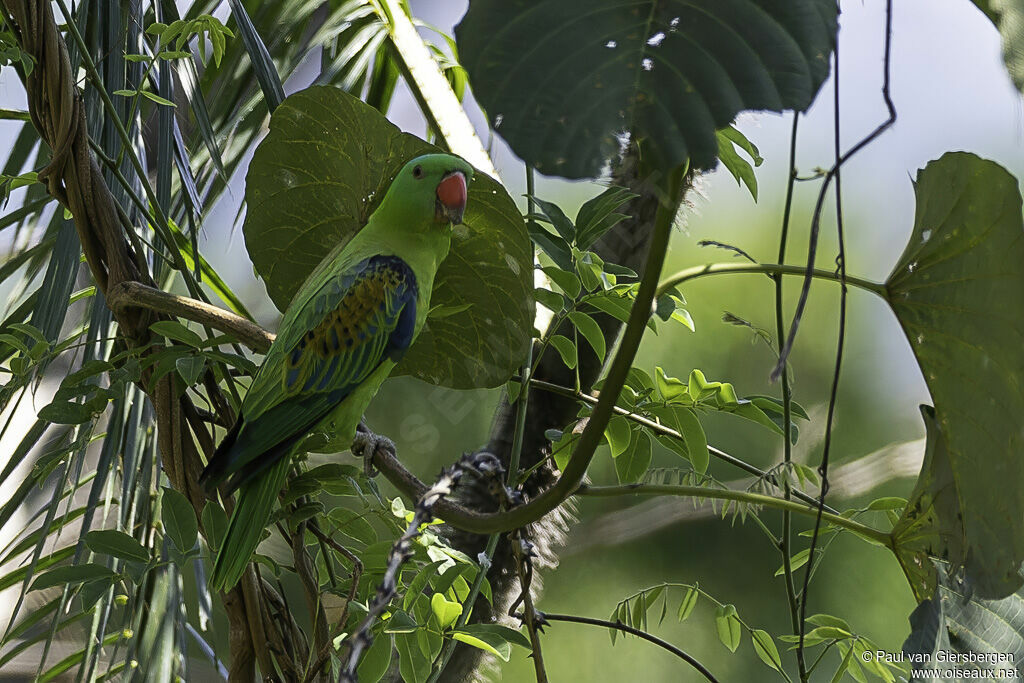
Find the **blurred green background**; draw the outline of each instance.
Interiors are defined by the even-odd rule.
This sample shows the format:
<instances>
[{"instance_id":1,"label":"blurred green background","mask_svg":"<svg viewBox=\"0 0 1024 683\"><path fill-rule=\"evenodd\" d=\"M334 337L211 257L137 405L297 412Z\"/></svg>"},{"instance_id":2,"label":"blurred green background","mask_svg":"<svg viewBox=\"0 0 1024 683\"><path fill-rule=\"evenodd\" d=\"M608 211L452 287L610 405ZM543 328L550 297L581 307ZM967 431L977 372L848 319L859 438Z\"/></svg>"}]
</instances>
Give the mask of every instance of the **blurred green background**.
<instances>
[{"instance_id":1,"label":"blurred green background","mask_svg":"<svg viewBox=\"0 0 1024 683\"><path fill-rule=\"evenodd\" d=\"M1021 98L1005 75L996 29L968 0L932 0L895 4L892 94L899 114L895 127L845 166L842 179L850 273L882 281L900 255L913 221L912 176L928 161L949 150L967 150L998 161L1019 177L1024 168ZM546 572L538 609L606 618L621 598L659 582L696 582L721 601L734 604L747 624L779 635L790 628L782 579L773 576L781 557L755 525L694 512L691 502L624 499L583 500L557 570ZM920 373L892 314L870 294L851 291L848 342L834 432L833 467L879 452L861 472L850 471L840 490L873 487L831 502L842 510L884 495L908 495L923 447L891 448L924 436L917 405L929 399ZM684 287L697 333L672 323L645 339L637 364L651 372L659 364L671 375L684 377L696 366L711 380L732 381L740 395L780 393L767 379L775 357L748 329L722 323L725 310L772 331L772 284L762 275L711 277ZM791 117L744 114L736 125L759 147L766 161L757 171L761 194L756 204L723 168L700 179L675 234L667 272L696 264L732 260L731 252L696 246L704 238L738 245L761 261L775 261L784 194ZM370 424L396 441L400 456L422 479L486 440L498 392L450 392L405 377L389 380L370 409ZM907 616L915 605L905 580L889 552L844 535L832 545L812 585L811 612L835 613L886 650L898 650L909 630ZM700 678L668 653L633 638L612 643L602 628L558 623L548 628L542 645L552 681L688 681ZM880 95L884 2L843 2L840 33L842 137L846 148L885 118ZM835 348L838 288L823 283L814 288L792 359L795 398L812 414L794 451L800 460L817 465ZM201 250L261 321L273 329L279 317L253 273L238 228L231 228L244 190L242 168L218 208L207 217ZM746 637L734 656L717 641L713 606L702 600L689 620L679 625L674 616L682 593L669 594L669 617L652 631L702 660L722 681L774 680ZM711 444L765 468L781 459L781 440L753 424L714 414L704 423ZM801 126L797 164L803 177L831 164L832 108L830 80ZM817 182L798 183L789 254L792 264L804 260L810 209L818 191ZM600 185L541 179L537 194L560 204L570 216ZM461 18L466 2L412 1L414 15L447 31ZM490 151L512 195L520 199L524 185L522 165L496 137ZM401 128L423 135L424 125L407 90L401 89L390 116ZM518 648L511 663L494 674L494 680L532 681L532 664ZM825 215L819 265L830 268L836 249L831 201ZM4 106L25 106L14 74L0 74L0 99ZM605 448L590 471L594 483L614 483L614 470ZM742 474L713 460L711 472L722 481L741 480ZM678 467L677 457L656 445L655 466ZM793 311L799 280L787 280L787 311ZM12 123L0 122L0 145L11 145ZM777 531L781 515L764 511L762 519ZM466 105L481 131L485 126L473 101ZM291 79L289 93L305 86L301 79ZM39 397L25 419L49 399ZM828 664L815 679L829 680ZM809 528L809 520L797 519L797 529Z\"/></svg>"}]
</instances>

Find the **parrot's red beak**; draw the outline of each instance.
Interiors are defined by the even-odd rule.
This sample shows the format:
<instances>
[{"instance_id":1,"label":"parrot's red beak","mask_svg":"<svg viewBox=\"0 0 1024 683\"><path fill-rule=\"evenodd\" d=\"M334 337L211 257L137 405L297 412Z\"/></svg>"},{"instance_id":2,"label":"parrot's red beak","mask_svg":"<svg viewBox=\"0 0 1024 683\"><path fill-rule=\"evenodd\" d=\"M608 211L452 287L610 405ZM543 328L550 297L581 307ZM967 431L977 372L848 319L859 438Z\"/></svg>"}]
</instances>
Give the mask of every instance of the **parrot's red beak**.
<instances>
[{"instance_id":1,"label":"parrot's red beak","mask_svg":"<svg viewBox=\"0 0 1024 683\"><path fill-rule=\"evenodd\" d=\"M438 217L446 218L453 224L461 224L466 205L468 196L466 179L463 173L459 171L454 171L445 175L436 188Z\"/></svg>"}]
</instances>

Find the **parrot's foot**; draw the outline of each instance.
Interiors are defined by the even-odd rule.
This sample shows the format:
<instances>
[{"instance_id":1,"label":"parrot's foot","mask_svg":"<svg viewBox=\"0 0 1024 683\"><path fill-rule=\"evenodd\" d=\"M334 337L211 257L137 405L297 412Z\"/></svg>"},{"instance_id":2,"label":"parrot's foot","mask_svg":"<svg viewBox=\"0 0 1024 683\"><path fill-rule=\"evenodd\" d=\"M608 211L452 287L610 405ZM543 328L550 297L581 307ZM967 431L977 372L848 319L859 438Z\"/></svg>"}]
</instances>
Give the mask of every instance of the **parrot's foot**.
<instances>
[{"instance_id":1,"label":"parrot's foot","mask_svg":"<svg viewBox=\"0 0 1024 683\"><path fill-rule=\"evenodd\" d=\"M396 445L388 438L374 433L361 422L358 427L350 449L353 454L363 459L364 467L364 472L368 478L374 477L379 473L373 466L373 455L380 451L392 456L396 456Z\"/></svg>"}]
</instances>

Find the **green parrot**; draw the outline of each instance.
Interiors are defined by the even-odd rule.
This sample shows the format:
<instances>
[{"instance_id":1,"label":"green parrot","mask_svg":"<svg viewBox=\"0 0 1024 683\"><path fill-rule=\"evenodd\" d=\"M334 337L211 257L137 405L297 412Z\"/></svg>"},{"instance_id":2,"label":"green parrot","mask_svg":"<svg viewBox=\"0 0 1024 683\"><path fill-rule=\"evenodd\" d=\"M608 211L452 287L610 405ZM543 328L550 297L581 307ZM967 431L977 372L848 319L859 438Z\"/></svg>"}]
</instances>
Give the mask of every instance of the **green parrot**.
<instances>
[{"instance_id":1,"label":"green parrot","mask_svg":"<svg viewBox=\"0 0 1024 683\"><path fill-rule=\"evenodd\" d=\"M292 453L306 435L323 422L344 439L353 438L367 405L408 347L415 341L427 317L436 271L449 252L452 224L461 223L473 170L463 159L447 154L426 154L405 163L364 228L347 243L328 254L301 286L285 313L277 335L241 404L239 419L220 444L199 482L210 495L219 488L226 496L238 488L238 497L209 582L214 590L229 590L238 582L256 548L289 472Z\"/></svg>"}]
</instances>

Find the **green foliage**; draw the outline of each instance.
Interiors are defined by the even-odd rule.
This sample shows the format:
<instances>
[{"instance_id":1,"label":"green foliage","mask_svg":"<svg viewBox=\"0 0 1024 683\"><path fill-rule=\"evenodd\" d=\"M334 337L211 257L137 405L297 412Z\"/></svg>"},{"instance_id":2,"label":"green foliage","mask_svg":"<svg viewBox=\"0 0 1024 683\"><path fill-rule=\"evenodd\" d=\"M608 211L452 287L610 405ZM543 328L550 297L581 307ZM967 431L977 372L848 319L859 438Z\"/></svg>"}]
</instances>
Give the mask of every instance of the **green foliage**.
<instances>
[{"instance_id":1,"label":"green foliage","mask_svg":"<svg viewBox=\"0 0 1024 683\"><path fill-rule=\"evenodd\" d=\"M626 5L609 0L593 2L487 0L474 2L456 30L460 52L478 97L499 132L519 156L545 174L573 178L596 177L619 152L621 131L628 131L643 144L651 166L664 172L689 160L693 168L713 168L720 150L715 130L727 125L744 109L806 110L827 74L837 27L837 4L831 0L799 0L782 5L761 0L740 4L643 1Z\"/></svg>"},{"instance_id":2,"label":"green foliage","mask_svg":"<svg viewBox=\"0 0 1024 683\"><path fill-rule=\"evenodd\" d=\"M195 38L201 62L205 65L207 61L207 40L212 47L212 55L215 67L219 67L226 49L226 40L235 36L218 18L208 14L202 14L188 20L177 19L169 24L154 22L147 27L146 33L157 36L164 50L157 54L157 58L191 58L191 53L182 51ZM173 50L168 49L173 45Z\"/></svg>"},{"instance_id":3,"label":"green foliage","mask_svg":"<svg viewBox=\"0 0 1024 683\"><path fill-rule=\"evenodd\" d=\"M764 162L758 150L745 136L732 126L728 126L717 131L719 149L718 152L720 161L736 180L746 186L752 197L756 202L758 195L758 188L754 167L758 167ZM747 154L753 163L753 167L737 153L737 149L741 150Z\"/></svg>"},{"instance_id":4,"label":"green foliage","mask_svg":"<svg viewBox=\"0 0 1024 683\"><path fill-rule=\"evenodd\" d=\"M0 590L21 591L0 642L0 667L38 655L38 679L111 680L133 669L149 680L189 680L197 651L225 658L222 605L201 583L228 523L222 502L208 501L200 515L160 470L171 465L141 387L169 377L201 449L221 438L257 365L229 337L181 320L159 320L146 346L124 338L92 284L71 292L85 274L73 216L53 207L38 174L51 157L24 112L4 113L23 124L0 177L3 199L20 186L26 204L0 217L0 230L15 227L0 278L14 292L0 327L0 408L13 411L57 387L0 471L0 483L12 491L0 508L0 529L12 539L0 552ZM257 140L297 66L320 56L319 87L300 92L278 109L249 176L246 239L254 261L279 309L324 254L363 224L404 159L434 148L382 121L409 66L392 41L387 6L366 0L321 3L232 1L179 9L174 2L123 22L115 3L85 3L63 18L98 164L104 165L130 243L158 286L204 300L207 293L249 320L246 306L204 258L197 235L227 182ZM928 438L925 466L909 500L890 495L826 519L814 558L806 544L813 531L797 527L787 548L747 494L808 499L820 481L813 465L779 461L712 511L755 524L784 555L778 576L817 565L842 528L895 550L919 599L907 651L1012 651L1019 661L1023 495L1005 483L1021 480L1022 279L1021 214L1015 179L989 162L958 153L929 165L918 178L918 215L911 243L884 289L918 357L936 407L924 409ZM717 157L756 200L759 150L728 123L744 108L806 108L828 71L837 11L831 0L615 4L474 1L455 42L427 47L460 102L469 83L516 152L548 173L593 177L629 143L638 148L643 173L691 160L693 169L711 167ZM402 368L408 374L455 387L507 386L514 402L527 378L508 381L534 343L534 370L543 358L563 363L567 381L555 390L580 404L568 426L546 431L555 465L565 468L595 401L580 371L614 354L609 319L626 322L637 297L638 273L599 257L607 231L634 215L636 193L607 186L570 218L556 203L535 198L527 229L548 283L534 291L534 253L512 200L495 180L479 175L470 189L470 208L434 298L427 329ZM388 500L358 466L300 455L256 561L282 622L295 609L294 644L327 644L325 662L333 671L380 584L393 542L413 518L410 501ZM722 491L711 457L704 419L714 411L761 425L766 454L808 414L799 404L761 395L740 396L733 385L688 366L681 378L633 367L604 433L619 483L685 488L694 501ZM492 600L484 560L453 549L435 519L424 526L358 669L360 681L379 681L395 667L408 682L436 679L446 650L457 641L508 662L514 647L531 648L525 633L497 624L471 622L471 587L479 578L483 600ZM704 630L718 657L742 652L784 679L798 635L754 628L741 595L719 600L694 583L654 585L619 602L611 619L653 632L670 612ZM892 680L906 673L870 655L881 647L837 616L809 616L804 646L814 679ZM1020 12L1018 0L977 0L1003 33L1008 69L1020 86ZM645 324L654 333L695 327L678 287L659 295ZM42 68L20 49L14 32L0 31L0 64L25 77ZM686 461L681 468L651 468L655 440ZM550 328L534 334L533 297L554 314ZM771 346L772 335L736 315L723 318ZM431 92L414 91L432 130ZM301 590L315 626L294 608ZM313 434L304 445L314 451L324 435ZM885 531L851 523L878 520Z\"/></svg>"},{"instance_id":5,"label":"green foliage","mask_svg":"<svg viewBox=\"0 0 1024 683\"><path fill-rule=\"evenodd\" d=\"M975 4L989 17L999 30L1002 37L1003 49L1003 58L1008 72L1017 88L1024 89L1024 4L1019 0L972 0Z\"/></svg>"},{"instance_id":6,"label":"green foliage","mask_svg":"<svg viewBox=\"0 0 1024 683\"><path fill-rule=\"evenodd\" d=\"M967 593L967 586L950 569L945 563L935 562L934 567L938 577L936 590L933 597L923 600L909 617L912 630L901 648L904 652L927 656L929 662L937 662L940 651L949 660L948 653L965 655L982 653L1004 656L1009 655L1012 659L984 667L998 669L1015 667L1024 655L1024 641L1020 634L1020 616L1024 607L1024 595L1021 591L1000 600L986 600ZM951 662L942 666L961 672L961 677L968 678L974 665L969 662L961 663Z\"/></svg>"},{"instance_id":7,"label":"green foliage","mask_svg":"<svg viewBox=\"0 0 1024 683\"><path fill-rule=\"evenodd\" d=\"M170 488L164 487L162 497L161 518L165 532L180 552L185 553L191 551L196 542L198 533L198 524L194 510L191 504L183 494Z\"/></svg>"},{"instance_id":8,"label":"green foliage","mask_svg":"<svg viewBox=\"0 0 1024 683\"><path fill-rule=\"evenodd\" d=\"M1017 417L1024 412L1024 390L1019 379L1024 376L1024 324L1015 312L1024 309L1024 226L1017 180L999 165L965 153L948 153L922 170L916 180L917 212L909 244L886 283L888 298L921 367L935 405L930 454L906 517L908 526L930 516L923 526L943 540L925 545L931 554L965 566L969 583L981 598L1002 598L1016 591L1024 580L1017 572L1024 558L1024 536L1018 533L1018 520L1024 519L1024 489L1003 486L1006 481L1024 479L1024 440ZM924 599L932 594L912 577L915 594Z\"/></svg>"},{"instance_id":9,"label":"green foliage","mask_svg":"<svg viewBox=\"0 0 1024 683\"><path fill-rule=\"evenodd\" d=\"M0 32L0 66L20 65L26 77L31 74L35 66L35 62L31 55L25 53L21 50L15 37L11 30L6 26L6 22L0 20L0 24L3 28Z\"/></svg>"},{"instance_id":10,"label":"green foliage","mask_svg":"<svg viewBox=\"0 0 1024 683\"><path fill-rule=\"evenodd\" d=\"M363 226L387 190L391 178L409 158L438 149L398 129L375 110L335 88L313 87L290 96L271 119L271 132L256 151L247 180L248 212L244 229L249 252L275 303L282 311L307 275L337 243L347 241ZM399 374L411 374L432 383L461 388L501 385L518 368L533 325L532 261L517 209L499 183L478 172L471 183L464 223L453 231L452 251L438 271L431 305L446 307L448 314L430 319L414 345L395 371Z\"/></svg>"}]
</instances>

